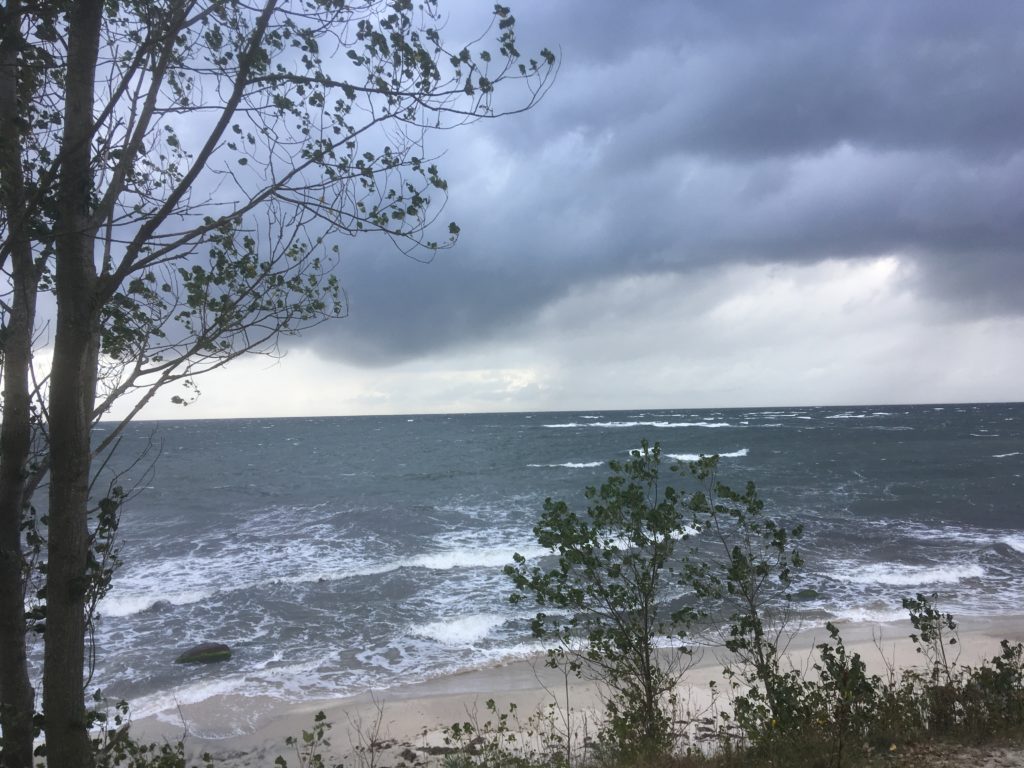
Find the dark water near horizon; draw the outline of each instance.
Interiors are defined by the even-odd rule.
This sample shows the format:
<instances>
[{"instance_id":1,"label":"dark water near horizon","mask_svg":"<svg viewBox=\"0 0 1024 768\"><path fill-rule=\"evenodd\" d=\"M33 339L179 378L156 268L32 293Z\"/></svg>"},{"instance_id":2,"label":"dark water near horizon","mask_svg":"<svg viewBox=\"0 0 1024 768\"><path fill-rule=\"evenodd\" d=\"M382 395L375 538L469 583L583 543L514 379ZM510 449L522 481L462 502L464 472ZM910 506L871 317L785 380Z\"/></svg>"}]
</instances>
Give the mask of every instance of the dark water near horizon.
<instances>
[{"instance_id":1,"label":"dark water near horizon","mask_svg":"<svg viewBox=\"0 0 1024 768\"><path fill-rule=\"evenodd\" d=\"M531 532L547 496L579 501L582 489L605 479L608 459L623 458L645 438L679 458L719 452L722 480L737 486L752 478L774 516L806 524L804 586L818 590L823 598L802 605L810 617L884 621L901 618L900 597L920 591L939 591L944 607L960 615L1022 612L1024 605L1024 404L996 405L538 413L190 421L134 424L119 449L129 457L154 436L162 451L145 491L129 505L121 522L124 565L100 611L96 685L133 701L136 717L160 712L176 720L175 706L233 693L297 700L355 693L497 662L538 649L528 633L528 610L508 606L509 586L501 571L515 552L540 557ZM172 661L183 648L206 639L230 643L236 654L228 663L202 667L177 667Z\"/></svg>"}]
</instances>

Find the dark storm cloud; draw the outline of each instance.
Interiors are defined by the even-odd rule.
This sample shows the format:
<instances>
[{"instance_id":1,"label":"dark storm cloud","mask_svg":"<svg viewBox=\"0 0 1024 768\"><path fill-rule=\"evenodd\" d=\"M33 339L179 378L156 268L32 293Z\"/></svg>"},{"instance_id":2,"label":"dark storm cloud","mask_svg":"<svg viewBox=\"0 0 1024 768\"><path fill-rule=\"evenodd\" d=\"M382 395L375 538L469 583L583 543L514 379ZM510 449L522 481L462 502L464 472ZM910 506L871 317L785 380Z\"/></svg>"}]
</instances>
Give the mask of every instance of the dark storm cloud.
<instances>
[{"instance_id":1,"label":"dark storm cloud","mask_svg":"<svg viewBox=\"0 0 1024 768\"><path fill-rule=\"evenodd\" d=\"M563 0L515 3L524 51L560 44L564 64L556 87L535 111L442 137L453 142L442 164L452 185L449 213L465 231L460 247L422 268L371 244L352 241L341 274L352 298L352 317L318 336L322 349L367 363L383 363L515 331L515 325L580 283L637 273L680 272L731 261L800 262L900 253L918 264L919 289L967 314L1024 313L1024 93L1024 5L1014 2L705 2L645 1L620 3Z\"/></svg>"}]
</instances>

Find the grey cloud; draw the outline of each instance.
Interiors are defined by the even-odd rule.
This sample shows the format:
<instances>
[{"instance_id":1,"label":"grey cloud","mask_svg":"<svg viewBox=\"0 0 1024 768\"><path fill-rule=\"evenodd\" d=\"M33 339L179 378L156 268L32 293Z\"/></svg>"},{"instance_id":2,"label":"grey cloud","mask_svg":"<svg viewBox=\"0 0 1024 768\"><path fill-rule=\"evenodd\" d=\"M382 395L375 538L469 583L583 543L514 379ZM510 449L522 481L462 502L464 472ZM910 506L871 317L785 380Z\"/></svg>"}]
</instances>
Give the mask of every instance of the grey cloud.
<instances>
[{"instance_id":1,"label":"grey cloud","mask_svg":"<svg viewBox=\"0 0 1024 768\"><path fill-rule=\"evenodd\" d=\"M1009 1L967 5L959 2L690 2L643 0L629 5L566 0L514 4L525 51L560 42L564 61L559 81L545 102L527 115L485 123L442 137L453 142L441 163L451 182L450 214L465 232L458 248L423 268L362 240L351 243L341 276L353 299L351 318L312 335L320 350L368 364L384 364L505 334L577 284L632 273L682 272L734 261L799 262L903 253L919 265L920 288L966 314L1021 314L1024 278L1024 104L1017 81L1024 68L1024 5Z\"/></svg>"},{"instance_id":2,"label":"grey cloud","mask_svg":"<svg viewBox=\"0 0 1024 768\"><path fill-rule=\"evenodd\" d=\"M1024 104L1015 94L1024 62L1024 6L1010 2L978 4L922 1L880 5L876 2L701 3L631 3L630 23L622 26L610 12L603 18L605 38L580 33L565 44L567 67L575 67L561 85L582 90L583 98L557 98L558 106L545 108L551 124L576 123L586 127L631 126L666 150L744 158L816 152L842 142L881 148L940 147L983 153L1011 151L1019 146ZM592 3L551 3L555 33L572 34L572 19L585 17ZM647 36L629 32L645 19Z\"/></svg>"}]
</instances>

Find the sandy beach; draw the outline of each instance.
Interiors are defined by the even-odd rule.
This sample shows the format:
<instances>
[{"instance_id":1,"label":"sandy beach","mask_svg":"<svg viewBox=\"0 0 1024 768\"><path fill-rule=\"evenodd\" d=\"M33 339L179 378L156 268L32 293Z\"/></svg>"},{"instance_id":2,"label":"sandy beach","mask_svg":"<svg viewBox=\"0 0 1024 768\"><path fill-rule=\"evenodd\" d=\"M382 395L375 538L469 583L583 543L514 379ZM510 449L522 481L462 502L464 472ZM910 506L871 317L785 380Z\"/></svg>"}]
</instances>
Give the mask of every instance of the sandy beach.
<instances>
[{"instance_id":1,"label":"sandy beach","mask_svg":"<svg viewBox=\"0 0 1024 768\"><path fill-rule=\"evenodd\" d=\"M326 757L351 765L365 764L357 749L375 739L380 748L376 764L393 765L403 762L430 762L444 742L444 729L456 722L493 720L484 703L493 698L499 712L506 712L513 702L523 722L532 714L557 707L557 718L565 715L567 698L577 732L595 733L594 723L602 708L600 689L591 681L566 676L545 666L543 656L437 678L419 683L337 699L289 703L266 698L218 696L179 708L180 723L150 717L133 722L135 734L148 740L177 739L185 732L188 753L195 756L209 751L226 765L271 765L278 754L296 763L285 744L286 738L310 729L316 712L323 710L332 726ZM844 622L839 625L848 650L860 653L871 672L884 674L887 667L908 668L923 663L908 635L913 631L909 621L880 624ZM998 654L1000 640L1024 641L1024 615L967 618L959 624L959 663L972 665ZM695 657L678 694L685 712L694 717L709 713L715 704L712 681L722 688L722 665L728 660L723 648L707 647ZM806 626L794 635L789 645L789 662L802 669L811 668L814 646L827 638L824 625Z\"/></svg>"}]
</instances>

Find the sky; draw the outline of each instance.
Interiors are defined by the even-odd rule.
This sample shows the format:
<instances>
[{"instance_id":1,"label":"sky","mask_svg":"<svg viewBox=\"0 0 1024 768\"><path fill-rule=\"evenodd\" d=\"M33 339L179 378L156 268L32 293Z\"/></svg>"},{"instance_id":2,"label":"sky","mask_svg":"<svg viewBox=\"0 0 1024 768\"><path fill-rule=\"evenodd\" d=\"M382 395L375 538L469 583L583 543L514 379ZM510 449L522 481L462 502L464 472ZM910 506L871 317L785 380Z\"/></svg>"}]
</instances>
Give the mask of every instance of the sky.
<instances>
[{"instance_id":1,"label":"sky","mask_svg":"<svg viewBox=\"0 0 1024 768\"><path fill-rule=\"evenodd\" d=\"M197 381L202 396L184 410L162 395L144 412L147 419L497 411L631 409L1003 401L1024 401L1024 6L1015 0L796 1L516 0L511 4L524 53L552 47L562 63L555 86L533 111L427 138L450 188L443 220L455 219L463 231L457 246L424 265L371 238L344 240L338 274L350 300L350 315L282 342L283 358L247 358ZM449 39L487 23L489 4L476 0L445 0Z\"/></svg>"}]
</instances>

